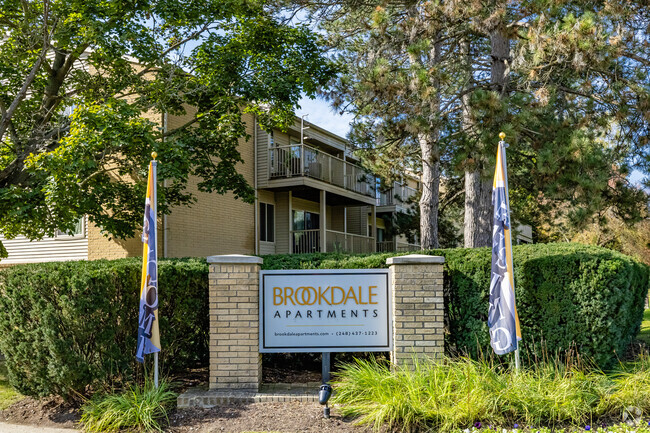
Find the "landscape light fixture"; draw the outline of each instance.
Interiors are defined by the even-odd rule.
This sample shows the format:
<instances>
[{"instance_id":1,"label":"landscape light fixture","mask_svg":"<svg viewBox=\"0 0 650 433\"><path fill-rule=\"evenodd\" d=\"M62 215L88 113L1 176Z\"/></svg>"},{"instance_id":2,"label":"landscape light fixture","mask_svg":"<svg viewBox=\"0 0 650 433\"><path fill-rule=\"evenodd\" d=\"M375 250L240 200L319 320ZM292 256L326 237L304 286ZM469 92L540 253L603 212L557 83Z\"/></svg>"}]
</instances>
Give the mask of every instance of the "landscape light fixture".
<instances>
[{"instance_id":1,"label":"landscape light fixture","mask_svg":"<svg viewBox=\"0 0 650 433\"><path fill-rule=\"evenodd\" d=\"M330 352L322 352L322 384L320 387L318 395L320 404L325 406L323 411L323 415L325 419L330 419L330 409L327 404L330 397L332 393L332 387L328 383L330 379Z\"/></svg>"},{"instance_id":2,"label":"landscape light fixture","mask_svg":"<svg viewBox=\"0 0 650 433\"><path fill-rule=\"evenodd\" d=\"M324 413L324 418L329 419L330 417L330 409L327 404L330 397L332 393L332 387L328 384L321 384L319 392L319 402L321 405L325 405L323 415Z\"/></svg>"}]
</instances>

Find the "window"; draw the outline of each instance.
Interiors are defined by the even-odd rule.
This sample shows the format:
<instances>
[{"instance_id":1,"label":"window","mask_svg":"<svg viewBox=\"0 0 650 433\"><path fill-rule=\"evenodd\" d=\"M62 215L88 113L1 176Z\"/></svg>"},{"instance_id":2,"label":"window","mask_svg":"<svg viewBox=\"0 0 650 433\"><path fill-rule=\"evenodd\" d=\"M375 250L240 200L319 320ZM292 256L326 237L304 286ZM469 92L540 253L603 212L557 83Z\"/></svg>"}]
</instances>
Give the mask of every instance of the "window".
<instances>
[{"instance_id":1,"label":"window","mask_svg":"<svg viewBox=\"0 0 650 433\"><path fill-rule=\"evenodd\" d=\"M299 210L293 210L293 230L315 230L320 228L319 221L319 214L306 211Z\"/></svg>"},{"instance_id":2,"label":"window","mask_svg":"<svg viewBox=\"0 0 650 433\"><path fill-rule=\"evenodd\" d=\"M81 217L77 222L72 232L65 232L58 229L54 237L58 239L75 238L85 237L85 230L84 217Z\"/></svg>"},{"instance_id":3,"label":"window","mask_svg":"<svg viewBox=\"0 0 650 433\"><path fill-rule=\"evenodd\" d=\"M260 240L267 242L274 242L274 205L266 203L260 203Z\"/></svg>"}]
</instances>

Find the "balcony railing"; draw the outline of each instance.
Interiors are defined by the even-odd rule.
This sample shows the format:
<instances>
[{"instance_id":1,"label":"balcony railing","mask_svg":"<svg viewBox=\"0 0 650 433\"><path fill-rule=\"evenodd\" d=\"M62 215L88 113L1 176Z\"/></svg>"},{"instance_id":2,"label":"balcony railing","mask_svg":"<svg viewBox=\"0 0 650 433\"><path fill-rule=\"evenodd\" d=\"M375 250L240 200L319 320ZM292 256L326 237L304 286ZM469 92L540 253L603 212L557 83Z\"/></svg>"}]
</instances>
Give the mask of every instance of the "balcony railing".
<instances>
[{"instance_id":1,"label":"balcony railing","mask_svg":"<svg viewBox=\"0 0 650 433\"><path fill-rule=\"evenodd\" d=\"M327 252L368 253L374 252L374 238L366 236L335 231L326 230Z\"/></svg>"},{"instance_id":2,"label":"balcony railing","mask_svg":"<svg viewBox=\"0 0 650 433\"><path fill-rule=\"evenodd\" d=\"M395 182L393 184L393 188L380 192L377 201L377 205L380 206L405 205L411 198L417 194L417 189Z\"/></svg>"},{"instance_id":3,"label":"balcony railing","mask_svg":"<svg viewBox=\"0 0 650 433\"><path fill-rule=\"evenodd\" d=\"M320 229L313 229L309 230L297 230L291 231L292 245L292 252L297 254L300 253L309 253L320 252Z\"/></svg>"},{"instance_id":4,"label":"balcony railing","mask_svg":"<svg viewBox=\"0 0 650 433\"><path fill-rule=\"evenodd\" d=\"M417 251L421 250L421 246L418 244L414 244L392 240L393 241L387 241L377 242L377 252L396 252L413 251Z\"/></svg>"},{"instance_id":5,"label":"balcony railing","mask_svg":"<svg viewBox=\"0 0 650 433\"><path fill-rule=\"evenodd\" d=\"M327 230L326 234L327 252L368 253L373 252L374 238L365 236L329 230ZM295 230L291 231L292 241L292 253L306 253L321 252L321 242L320 229L314 229L310 230Z\"/></svg>"},{"instance_id":6,"label":"balcony railing","mask_svg":"<svg viewBox=\"0 0 650 433\"><path fill-rule=\"evenodd\" d=\"M358 166L306 145L289 145L269 149L269 179L277 179L304 176L320 180L369 197L376 197L376 183L375 176Z\"/></svg>"}]
</instances>

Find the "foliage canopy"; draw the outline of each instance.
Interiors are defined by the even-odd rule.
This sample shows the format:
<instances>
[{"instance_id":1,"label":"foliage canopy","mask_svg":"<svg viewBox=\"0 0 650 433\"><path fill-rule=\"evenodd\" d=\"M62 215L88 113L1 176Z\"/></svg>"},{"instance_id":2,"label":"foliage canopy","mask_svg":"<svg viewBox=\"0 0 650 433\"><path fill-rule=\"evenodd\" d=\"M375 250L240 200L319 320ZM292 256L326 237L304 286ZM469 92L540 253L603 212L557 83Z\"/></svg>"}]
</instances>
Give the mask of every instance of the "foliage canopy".
<instances>
[{"instance_id":1,"label":"foliage canopy","mask_svg":"<svg viewBox=\"0 0 650 433\"><path fill-rule=\"evenodd\" d=\"M106 232L118 237L132 236L141 217L145 172L152 150L160 157L159 178L165 187L160 189L159 209L166 214L172 205L191 204L194 198L185 189L189 176L197 176L199 191L223 193L231 190L236 197L251 201L253 190L236 168L244 163L237 148L242 137L247 138L242 113L256 114L262 127L282 126L293 120L293 110L302 92L310 96L331 76L332 68L323 55L316 36L304 26L290 24L265 0L211 0L199 2L156 0L106 2L98 0L46 0L42 2L0 0L0 164L0 233L9 238L21 234L37 240L58 230L71 231L79 217L85 215ZM167 128L165 115L190 115L186 124L174 129Z\"/></svg>"}]
</instances>

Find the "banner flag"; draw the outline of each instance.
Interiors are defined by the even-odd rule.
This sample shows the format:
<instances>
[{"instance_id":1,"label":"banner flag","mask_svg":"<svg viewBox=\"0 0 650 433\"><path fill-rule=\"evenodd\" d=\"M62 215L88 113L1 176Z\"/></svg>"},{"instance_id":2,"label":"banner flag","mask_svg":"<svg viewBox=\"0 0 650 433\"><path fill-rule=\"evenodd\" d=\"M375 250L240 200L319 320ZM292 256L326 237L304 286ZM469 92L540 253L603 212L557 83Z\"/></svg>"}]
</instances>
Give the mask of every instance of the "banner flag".
<instances>
[{"instance_id":1,"label":"banner flag","mask_svg":"<svg viewBox=\"0 0 650 433\"><path fill-rule=\"evenodd\" d=\"M157 183L156 175L157 161L150 161L147 187L142 238L143 246L143 254L142 275L139 306L139 318L136 360L144 363L144 355L161 351L158 321L158 292L157 269L157 230L156 211Z\"/></svg>"},{"instance_id":2,"label":"banner flag","mask_svg":"<svg viewBox=\"0 0 650 433\"><path fill-rule=\"evenodd\" d=\"M497 355L505 354L517 349L521 335L515 301L512 255L510 210L508 200L507 167L505 157L505 142L500 140L497 152L497 160L493 185L492 202L494 208L493 224L492 262L488 319L488 323L492 348Z\"/></svg>"}]
</instances>

